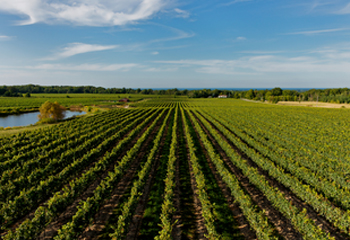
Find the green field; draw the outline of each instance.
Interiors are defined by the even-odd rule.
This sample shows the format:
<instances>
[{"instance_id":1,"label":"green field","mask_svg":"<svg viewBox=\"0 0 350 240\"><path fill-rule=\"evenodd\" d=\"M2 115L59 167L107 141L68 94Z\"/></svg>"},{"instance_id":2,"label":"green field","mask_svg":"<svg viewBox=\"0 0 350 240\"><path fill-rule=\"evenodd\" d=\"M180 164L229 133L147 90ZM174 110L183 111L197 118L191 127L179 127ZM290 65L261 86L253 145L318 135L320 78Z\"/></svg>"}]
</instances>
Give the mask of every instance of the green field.
<instances>
[{"instance_id":1,"label":"green field","mask_svg":"<svg viewBox=\"0 0 350 240\"><path fill-rule=\"evenodd\" d=\"M228 99L159 98L155 96L144 96L127 94L133 102L130 109L119 108L63 122L50 127L21 132L0 139L0 219L2 239L198 239L350 239L350 134L349 127L350 111L346 109L329 109L281 106ZM113 101L126 95L90 94L49 95L34 94L27 106L38 106L45 100L57 101L66 106L77 105L114 105ZM3 107L26 107L25 102L13 99L0 98Z\"/></svg>"},{"instance_id":2,"label":"green field","mask_svg":"<svg viewBox=\"0 0 350 240\"><path fill-rule=\"evenodd\" d=\"M117 104L120 99L124 98L128 98L131 102L136 102L140 101L144 99L148 99L157 98L157 99L166 97L167 96L155 95L129 94L31 94L31 97L27 98L21 97L0 97L0 112L6 113L7 112L11 113L14 112L20 112L25 111L31 109L38 109L45 101L58 102L63 106L67 107L80 105L84 106L97 105L101 105L105 106Z\"/></svg>"}]
</instances>

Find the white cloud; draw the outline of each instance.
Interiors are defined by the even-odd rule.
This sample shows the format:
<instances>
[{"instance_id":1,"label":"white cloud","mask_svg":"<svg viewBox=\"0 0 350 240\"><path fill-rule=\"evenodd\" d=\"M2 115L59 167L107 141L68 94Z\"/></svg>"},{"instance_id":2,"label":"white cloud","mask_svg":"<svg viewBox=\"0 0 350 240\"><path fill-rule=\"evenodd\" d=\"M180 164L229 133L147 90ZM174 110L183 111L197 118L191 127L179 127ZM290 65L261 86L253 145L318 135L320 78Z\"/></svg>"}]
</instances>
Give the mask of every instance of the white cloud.
<instances>
[{"instance_id":1,"label":"white cloud","mask_svg":"<svg viewBox=\"0 0 350 240\"><path fill-rule=\"evenodd\" d=\"M249 2L253 0L235 0L224 4L221 5L223 6L227 6L235 4L245 2Z\"/></svg>"},{"instance_id":2,"label":"white cloud","mask_svg":"<svg viewBox=\"0 0 350 240\"><path fill-rule=\"evenodd\" d=\"M192 37L196 34L185 32L179 29L162 25L156 24L156 25L164 28L172 33L174 33L173 36L158 39L154 39L147 42L122 45L103 45L80 43L71 43L64 47L58 50L51 56L39 59L40 60L57 60L73 56L79 54L87 53L91 52L109 50L116 49L115 51L121 52L132 51L149 51L153 55L158 55L159 53L158 51L154 51L154 49L161 50L165 50L183 48L188 47L188 45L173 46L167 47L157 44L163 42L174 41ZM158 45L155 49L155 47L149 47L152 45Z\"/></svg>"},{"instance_id":3,"label":"white cloud","mask_svg":"<svg viewBox=\"0 0 350 240\"><path fill-rule=\"evenodd\" d=\"M24 69L33 70L45 70L66 71L128 71L133 68L138 67L139 67L139 64L132 63L128 63L126 64L108 64L110 65L102 64L82 64L78 65L60 64L43 64L35 66L28 66L24 67Z\"/></svg>"},{"instance_id":4,"label":"white cloud","mask_svg":"<svg viewBox=\"0 0 350 240\"><path fill-rule=\"evenodd\" d=\"M42 60L55 60L69 57L80 54L91 52L107 50L114 49L120 46L116 45L96 45L81 43L70 43L72 44L68 44L68 46L62 49L52 57L46 58Z\"/></svg>"},{"instance_id":5,"label":"white cloud","mask_svg":"<svg viewBox=\"0 0 350 240\"><path fill-rule=\"evenodd\" d=\"M164 46L164 44L160 44L160 43L173 41L194 37L196 35L193 33L188 33L179 29L159 24L152 23L152 24L160 27L165 29L164 33L166 32L170 32L172 33L170 37L167 37L150 40L146 42L143 42L120 46L117 51L154 51L150 54L156 55L160 53L159 52L154 50L154 49L161 50L165 50L183 48L188 47L188 45L172 46Z\"/></svg>"},{"instance_id":6,"label":"white cloud","mask_svg":"<svg viewBox=\"0 0 350 240\"><path fill-rule=\"evenodd\" d=\"M173 67L169 68L148 68L143 71L150 72L173 72L178 70L178 68L176 67Z\"/></svg>"},{"instance_id":7,"label":"white cloud","mask_svg":"<svg viewBox=\"0 0 350 240\"><path fill-rule=\"evenodd\" d=\"M175 8L174 10L176 14L176 17L181 18L187 18L191 15L190 14L188 11L182 10L178 8Z\"/></svg>"},{"instance_id":8,"label":"white cloud","mask_svg":"<svg viewBox=\"0 0 350 240\"><path fill-rule=\"evenodd\" d=\"M165 28L176 34L176 36L167 38L156 39L149 41L149 43L153 43L162 42L173 41L188 38L194 37L196 35L193 33L188 33L176 28L171 27L162 25L157 25Z\"/></svg>"},{"instance_id":9,"label":"white cloud","mask_svg":"<svg viewBox=\"0 0 350 240\"><path fill-rule=\"evenodd\" d=\"M253 54L271 54L282 53L285 51L240 51L240 53Z\"/></svg>"},{"instance_id":10,"label":"white cloud","mask_svg":"<svg viewBox=\"0 0 350 240\"><path fill-rule=\"evenodd\" d=\"M66 24L66 23L83 26L106 26L123 25L141 20L147 19L168 6L170 2L170 0L92 0L14 0L0 0L0 11L6 12L28 18L25 20L20 22L19 24L24 25L33 24L41 22L51 24Z\"/></svg>"},{"instance_id":11,"label":"white cloud","mask_svg":"<svg viewBox=\"0 0 350 240\"><path fill-rule=\"evenodd\" d=\"M337 12L339 14L350 14L350 3L347 4L347 5Z\"/></svg>"},{"instance_id":12,"label":"white cloud","mask_svg":"<svg viewBox=\"0 0 350 240\"><path fill-rule=\"evenodd\" d=\"M324 15L324 14L328 15L329 14L338 14L339 10L339 9L344 7L344 2L349 1L347 0L312 0L307 1L303 0L296 0L292 1L284 1L288 3L286 4L281 8L287 9L294 8L303 8L304 15L305 14L315 14L315 13Z\"/></svg>"},{"instance_id":13,"label":"white cloud","mask_svg":"<svg viewBox=\"0 0 350 240\"><path fill-rule=\"evenodd\" d=\"M246 38L241 36L239 37L237 37L236 40L238 41L242 41L246 40Z\"/></svg>"},{"instance_id":14,"label":"white cloud","mask_svg":"<svg viewBox=\"0 0 350 240\"><path fill-rule=\"evenodd\" d=\"M172 8L174 9L166 10L161 10L162 13L164 13L173 18L189 18L190 16L190 12L188 12L188 11L177 8Z\"/></svg>"},{"instance_id":15,"label":"white cloud","mask_svg":"<svg viewBox=\"0 0 350 240\"><path fill-rule=\"evenodd\" d=\"M264 55L245 57L232 60L221 60L217 59L205 60L195 60L191 59L187 60L163 61L155 61L155 63L169 64L184 68L193 68L197 72L215 74L229 74L233 75L252 74L274 74L278 73L303 74L307 73L314 74L334 73L338 74L341 73L350 74L350 50L345 51L343 50L333 50L331 51L317 52L318 55L314 56L309 56L287 57L271 55Z\"/></svg>"},{"instance_id":16,"label":"white cloud","mask_svg":"<svg viewBox=\"0 0 350 240\"><path fill-rule=\"evenodd\" d=\"M330 47L325 47L315 50L309 52L312 54L319 54L323 58L328 59L332 59L333 61L340 60L346 60L346 59L350 60L350 43L340 43L342 44L337 44Z\"/></svg>"},{"instance_id":17,"label":"white cloud","mask_svg":"<svg viewBox=\"0 0 350 240\"><path fill-rule=\"evenodd\" d=\"M13 38L11 36L1 35L0 36L0 40L7 41L5 40L10 40Z\"/></svg>"},{"instance_id":18,"label":"white cloud","mask_svg":"<svg viewBox=\"0 0 350 240\"><path fill-rule=\"evenodd\" d=\"M230 39L227 41L235 43L240 42L246 41L247 39L248 38L241 36L239 36L233 39Z\"/></svg>"},{"instance_id":19,"label":"white cloud","mask_svg":"<svg viewBox=\"0 0 350 240\"><path fill-rule=\"evenodd\" d=\"M332 29L327 29L319 30L303 31L297 32L287 33L287 35L312 35L324 33L337 32L341 31L345 31L350 30L350 28L336 28Z\"/></svg>"}]
</instances>

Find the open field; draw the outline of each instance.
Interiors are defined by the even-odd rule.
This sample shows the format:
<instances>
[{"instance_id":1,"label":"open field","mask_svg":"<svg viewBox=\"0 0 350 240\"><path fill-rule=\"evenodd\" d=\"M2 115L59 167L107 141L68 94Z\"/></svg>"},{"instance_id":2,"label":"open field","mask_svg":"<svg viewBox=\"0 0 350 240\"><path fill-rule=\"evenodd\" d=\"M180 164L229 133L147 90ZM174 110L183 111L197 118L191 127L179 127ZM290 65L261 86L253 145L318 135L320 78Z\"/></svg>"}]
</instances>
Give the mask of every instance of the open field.
<instances>
[{"instance_id":1,"label":"open field","mask_svg":"<svg viewBox=\"0 0 350 240\"><path fill-rule=\"evenodd\" d=\"M300 101L302 102L294 101L280 101L276 104L271 103L267 101L264 102L260 101L251 100L242 98L241 100L248 102L252 102L261 104L265 104L285 106L290 106L309 107L328 108L350 108L350 104L346 104L330 103L321 102L307 101Z\"/></svg>"},{"instance_id":2,"label":"open field","mask_svg":"<svg viewBox=\"0 0 350 240\"><path fill-rule=\"evenodd\" d=\"M38 109L44 102L49 101L54 102L56 101L60 103L60 105L67 107L74 106L87 106L93 105L106 106L118 104L118 100L124 98L128 98L132 102L136 102L141 101L144 99L158 98L157 99L166 97L168 96L156 95L128 94L31 94L31 98L15 97L0 97L0 113L4 113L8 112L12 113Z\"/></svg>"},{"instance_id":3,"label":"open field","mask_svg":"<svg viewBox=\"0 0 350 240\"><path fill-rule=\"evenodd\" d=\"M198 99L162 98L136 103L129 109L120 108L60 123L51 127L16 134L0 139L0 219L2 239L195 239L350 239L350 155L348 123L350 112L342 109L310 108L300 108L248 102L231 99Z\"/></svg>"},{"instance_id":4,"label":"open field","mask_svg":"<svg viewBox=\"0 0 350 240\"><path fill-rule=\"evenodd\" d=\"M301 106L312 107L329 108L350 108L350 104L346 104L330 103L319 102L311 101L291 102L293 101L281 101L277 103L278 105L291 106Z\"/></svg>"}]
</instances>

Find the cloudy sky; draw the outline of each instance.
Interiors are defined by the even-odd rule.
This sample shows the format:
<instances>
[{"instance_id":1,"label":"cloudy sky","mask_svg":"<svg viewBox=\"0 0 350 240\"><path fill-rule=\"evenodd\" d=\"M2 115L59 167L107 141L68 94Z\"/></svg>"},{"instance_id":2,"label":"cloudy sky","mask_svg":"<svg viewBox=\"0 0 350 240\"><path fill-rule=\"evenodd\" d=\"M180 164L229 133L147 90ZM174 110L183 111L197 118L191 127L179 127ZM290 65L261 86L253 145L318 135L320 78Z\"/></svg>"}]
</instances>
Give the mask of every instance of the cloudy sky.
<instances>
[{"instance_id":1,"label":"cloudy sky","mask_svg":"<svg viewBox=\"0 0 350 240\"><path fill-rule=\"evenodd\" d=\"M274 87L297 88L350 87L350 0L166 0L0 0L0 85L32 84L51 85L90 85L108 87L155 88L268 88Z\"/></svg>"}]
</instances>

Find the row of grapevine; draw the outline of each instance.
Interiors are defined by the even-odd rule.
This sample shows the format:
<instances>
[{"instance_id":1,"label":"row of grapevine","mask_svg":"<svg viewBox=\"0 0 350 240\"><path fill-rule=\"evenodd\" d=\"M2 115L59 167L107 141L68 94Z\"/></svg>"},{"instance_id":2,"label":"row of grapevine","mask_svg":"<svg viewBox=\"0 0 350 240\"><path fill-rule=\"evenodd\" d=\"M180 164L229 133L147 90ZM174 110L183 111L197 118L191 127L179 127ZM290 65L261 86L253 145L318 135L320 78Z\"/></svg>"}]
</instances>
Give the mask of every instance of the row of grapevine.
<instances>
[{"instance_id":1,"label":"row of grapevine","mask_svg":"<svg viewBox=\"0 0 350 240\"><path fill-rule=\"evenodd\" d=\"M228 99L187 99L180 98L152 99L130 104L130 109L119 109L63 122L55 126L0 139L0 210L1 238L5 240L16 239L84 239L130 239L192 239L201 238L204 234L206 239L240 239L254 235L259 239L301 238L306 239L350 239L350 179L346 177L350 170L350 148L347 139L350 135L344 122L350 115L344 110L331 110L304 108L293 108Z\"/></svg>"},{"instance_id":2,"label":"row of grapevine","mask_svg":"<svg viewBox=\"0 0 350 240\"><path fill-rule=\"evenodd\" d=\"M203 143L209 154L211 160L215 165L220 175L231 191L231 193L238 203L243 213L249 222L250 226L255 230L257 235L259 239L276 239L273 232L273 227L269 224L267 219L263 212L258 210L252 200L250 196L244 192L240 185L238 180L225 166L225 164L218 154L216 153L214 148L212 144L209 140L206 134L192 114L188 112L196 129L200 136Z\"/></svg>"},{"instance_id":3,"label":"row of grapevine","mask_svg":"<svg viewBox=\"0 0 350 240\"><path fill-rule=\"evenodd\" d=\"M162 229L159 233L159 235L154 239L159 240L164 240L171 239L172 229L174 223L173 223L172 219L175 208L173 202L175 184L175 164L176 160L177 138L177 130L178 110L177 106L175 112L174 124L172 128L172 139L171 144L168 164L167 171L167 176L165 180L165 185L164 198L162 206L162 212L160 216L161 221L160 225Z\"/></svg>"},{"instance_id":4,"label":"row of grapevine","mask_svg":"<svg viewBox=\"0 0 350 240\"><path fill-rule=\"evenodd\" d=\"M9 183L0 187L0 200L7 201L12 200L19 192L30 188L38 183L38 181L42 181L49 176L57 174L66 166L72 163L76 159L78 159L84 156L88 150L94 148L100 144L102 139L105 139L113 135L122 130L125 125L132 122L132 126L136 126L148 114L144 115L142 112L133 117L127 118L119 124L115 125L113 124L107 125L105 131L93 131L94 137L91 136L75 148L69 149L67 151L63 151L59 159L34 159L25 163L27 164L41 164L34 169L34 171L27 171L32 174L27 174L27 172L22 169L11 169L9 177L3 177L0 179ZM11 177L16 175L17 179L11 179Z\"/></svg>"},{"instance_id":5,"label":"row of grapevine","mask_svg":"<svg viewBox=\"0 0 350 240\"><path fill-rule=\"evenodd\" d=\"M105 121L111 116L115 116L116 117L130 114L130 112L118 110L106 112L95 116L87 116L83 118L78 118L73 121L69 121L63 122L58 125L61 127L52 127L42 128L37 130L31 131L26 131L18 134L11 138L5 137L0 139L1 143L0 152L1 156L13 153L13 154L17 154L21 152L29 151L33 148L36 148L44 146L50 143L54 140L67 136L67 132L70 133L77 133L75 130L79 131L83 129L83 126L88 124L92 126L98 124ZM0 161L3 159L1 157Z\"/></svg>"},{"instance_id":6,"label":"row of grapevine","mask_svg":"<svg viewBox=\"0 0 350 240\"><path fill-rule=\"evenodd\" d=\"M331 192L328 196L335 199L340 198L341 203L346 204L349 199L345 197L350 193L341 191L338 195L332 194L335 190L334 186L326 181L320 182L314 174L308 172L308 169L304 168L298 168L293 165L293 161L287 160L280 156L277 157L273 152L262 147L258 142L244 138L248 143L256 149L270 157L273 162L263 157L251 150L231 134L229 137L248 155L253 159L264 158L264 165L261 165L263 169L267 170L275 178L283 184L291 189L291 191L304 201L309 204L318 212L324 216L338 228L346 232L350 229L350 221L349 223L350 216L348 212L337 207L331 202L316 190L320 190L324 192L327 197L327 193ZM283 173L278 167L274 167L275 165L280 166L292 174ZM305 184L298 179L300 179L309 184ZM313 186L319 187L314 190ZM222 123L224 120L220 119Z\"/></svg>"},{"instance_id":7,"label":"row of grapevine","mask_svg":"<svg viewBox=\"0 0 350 240\"><path fill-rule=\"evenodd\" d=\"M10 202L2 209L1 208L4 226L8 226L16 219L25 214L38 205L38 201L33 201L38 198L37 194L42 191L42 195L53 196L46 202L45 207L39 207L36 211L38 217L33 219L34 222L43 219L42 209L45 209L45 215L50 220L64 209L93 181L113 162L116 156L123 150L124 146L128 143L157 115L159 111L154 111L150 116L143 120L143 122L139 125L131 123L122 130L105 140L97 147L92 149L80 159L69 165L58 175L54 177L51 176L47 181L41 183L38 187L34 187L29 190L35 193L30 194L24 194L16 197L14 201ZM85 172L79 177L71 180L61 191L54 193L53 188L58 190L72 178L71 175L75 175L95 161L99 156L100 160L94 164L95 165ZM28 226L34 226L30 220L26 220L18 229L19 231L18 236L21 236L23 232ZM115 143L117 139L122 139L113 149L102 157L100 155L106 147ZM125 137L123 136L131 130L131 132ZM30 227L29 228L29 232L33 232Z\"/></svg>"},{"instance_id":8,"label":"row of grapevine","mask_svg":"<svg viewBox=\"0 0 350 240\"><path fill-rule=\"evenodd\" d=\"M118 119L114 120L113 115L100 124L96 125L86 124L82 125L83 128L87 130L87 131L84 135L84 131L78 138L67 136L61 139L69 140L58 146L49 144L46 149L39 148L22 154L18 154L14 157L7 161L0 163L3 171L2 179L6 179L10 176L6 176L6 174L11 175L10 180L17 177L13 170L23 172L23 169L37 168L35 166L31 167L31 164L38 162L42 162L47 158L53 158L62 155L62 151L70 149L93 137L96 137L97 134L108 130L116 124L122 122ZM6 173L10 170L11 174ZM141 112L138 114L142 114ZM131 119L132 117L128 117Z\"/></svg>"},{"instance_id":9,"label":"row of grapevine","mask_svg":"<svg viewBox=\"0 0 350 240\"><path fill-rule=\"evenodd\" d=\"M321 152L320 148L315 146L309 148L309 144L297 138L284 133L271 126L267 128L265 123L263 128L255 125L256 133L255 132L244 130L257 140L268 147L276 153L279 149L283 149L283 154L291 161L295 164L301 167L307 168L316 173L328 181L332 182L339 189L344 189L348 192L350 189L350 183L341 175L350 170L350 165L348 161L338 161L342 158L334 154L330 154L327 152ZM268 135L269 141L262 139L257 139L257 134L263 135ZM246 126L248 121L243 120Z\"/></svg>"},{"instance_id":10,"label":"row of grapevine","mask_svg":"<svg viewBox=\"0 0 350 240\"><path fill-rule=\"evenodd\" d=\"M147 175L148 175L154 162L157 151L159 151L159 147L161 143L161 139L171 114L174 111L170 110L164 120L162 125L157 134L154 140L154 144L148 155L147 160L138 173L138 178L134 180L133 185L131 189L131 193L127 200L122 207L122 211L118 218L118 221L115 227L115 231L109 236L113 239L122 239L127 231L132 215L141 194L142 188L144 187Z\"/></svg>"},{"instance_id":11,"label":"row of grapevine","mask_svg":"<svg viewBox=\"0 0 350 240\"><path fill-rule=\"evenodd\" d=\"M69 124L63 123L49 133L46 131L37 132L35 135L29 134L29 133L25 135L25 140L17 137L15 144L13 141L5 143L2 148L2 153L6 152L6 154L1 154L1 162L4 162L16 156L16 158L25 157L26 154L30 154L30 158L33 158L40 154L43 155L43 153L50 150L62 145L62 144L69 145L69 141L75 140L81 137L80 136L99 128L102 126L111 124L111 119L113 118L117 121L131 114L131 112L124 112L124 114L116 114L120 111L111 111L107 114L103 114L103 117L95 118L82 118L86 121L75 121L73 123L68 121ZM89 121L85 120L89 119Z\"/></svg>"},{"instance_id":12,"label":"row of grapevine","mask_svg":"<svg viewBox=\"0 0 350 240\"><path fill-rule=\"evenodd\" d=\"M186 139L190 155L190 161L193 173L196 181L196 185L198 190L198 197L200 201L202 209L202 214L205 220L205 224L207 232L207 236L206 237L210 240L215 240L220 239L220 237L216 230L214 226L215 217L213 216L212 209L212 205L209 200L205 189L206 187L205 178L201 170L201 166L198 163L197 158L195 154L194 144L191 135L189 131L189 127L187 122L183 108L181 108L181 112L183 124L184 124L185 132Z\"/></svg>"},{"instance_id":13,"label":"row of grapevine","mask_svg":"<svg viewBox=\"0 0 350 240\"><path fill-rule=\"evenodd\" d=\"M242 171L244 175L248 177L250 182L254 184L258 189L265 194L265 195L282 214L286 216L286 218L290 219L295 228L307 239L331 239L331 237L322 231L319 227L315 225L313 221L309 219L305 211L300 211L287 200L284 196L284 194L278 191L274 188L270 186L264 177L260 175L257 169L248 165L246 161L240 157L236 151L232 149L230 145L220 137L216 131L212 128L208 122L199 115L197 115L202 122L214 137L235 165ZM217 125L220 130L225 136L230 137L230 133L226 130ZM252 160L256 160L255 158Z\"/></svg>"},{"instance_id":14,"label":"row of grapevine","mask_svg":"<svg viewBox=\"0 0 350 240\"><path fill-rule=\"evenodd\" d=\"M9 169L16 168L30 168L28 161L31 158L34 162L38 158L52 158L60 155L60 152L69 146L69 144L74 145L72 146L79 144L78 139L71 138L76 141L69 142L67 134L65 137L61 137L57 139L54 143L58 142L58 145L54 144L50 144L45 148L38 148L18 154L18 153L6 160L0 163L1 169L0 173ZM102 131L107 129L118 121L118 119L115 123L111 122L111 118L107 118L106 121L102 122L98 127L101 129L95 128L95 126L90 124L88 125L90 130L87 134L91 133L90 134L90 138L91 137L99 131ZM79 137L85 136L83 131ZM61 145L59 142L63 140L64 141ZM70 131L74 131L73 127ZM81 141L85 141L83 137ZM45 138L44 136L41 137ZM69 128L66 129L69 130Z\"/></svg>"},{"instance_id":15,"label":"row of grapevine","mask_svg":"<svg viewBox=\"0 0 350 240\"><path fill-rule=\"evenodd\" d=\"M114 171L109 172L107 177L100 182L99 186L95 190L93 196L88 198L85 202L80 202L80 205L77 210L76 214L72 217L72 221L66 224L58 231L58 235L53 238L56 240L71 239L77 236L86 224L88 224L90 219L98 210L104 199L109 197L115 186L121 178L140 149L142 145L146 140L152 132L152 131L156 126L157 123L162 117L166 110L163 110L137 141L135 144L127 153L117 164L114 169Z\"/></svg>"}]
</instances>

